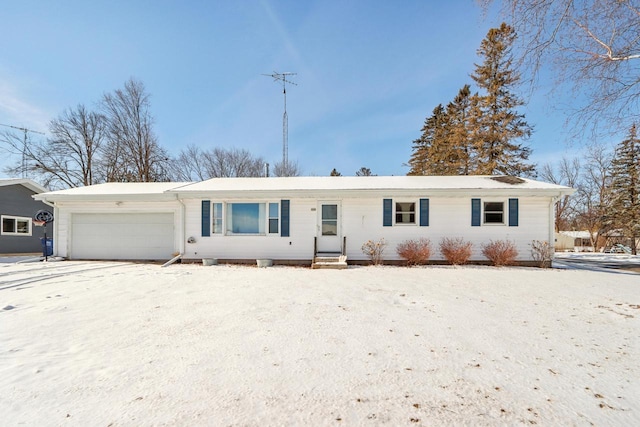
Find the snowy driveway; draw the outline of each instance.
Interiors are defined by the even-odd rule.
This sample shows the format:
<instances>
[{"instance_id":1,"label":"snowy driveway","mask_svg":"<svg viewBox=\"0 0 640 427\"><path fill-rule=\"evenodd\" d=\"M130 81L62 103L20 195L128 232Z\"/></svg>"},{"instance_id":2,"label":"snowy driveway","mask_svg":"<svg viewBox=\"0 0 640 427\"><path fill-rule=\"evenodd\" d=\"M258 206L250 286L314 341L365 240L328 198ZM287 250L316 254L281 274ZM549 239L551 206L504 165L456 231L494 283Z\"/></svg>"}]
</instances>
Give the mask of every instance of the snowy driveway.
<instances>
[{"instance_id":1,"label":"snowy driveway","mask_svg":"<svg viewBox=\"0 0 640 427\"><path fill-rule=\"evenodd\" d=\"M594 253L582 252L584 253L557 253L554 260L554 267L563 268L571 268L598 271L617 270L623 273L629 273L631 272L640 273L640 256L636 256L624 254L616 254Z\"/></svg>"},{"instance_id":2,"label":"snowy driveway","mask_svg":"<svg viewBox=\"0 0 640 427\"><path fill-rule=\"evenodd\" d=\"M0 264L11 264L19 262L34 262L38 261L42 258L37 255L2 255L0 258Z\"/></svg>"},{"instance_id":3,"label":"snowy driveway","mask_svg":"<svg viewBox=\"0 0 640 427\"><path fill-rule=\"evenodd\" d=\"M149 426L214 425L237 426L304 425L322 426L381 425L640 425L640 284L637 275L574 270L473 267L357 267L339 271L281 267L262 269L238 266L175 265L165 268L150 264L77 262L0 264L0 409L4 425L94 425Z\"/></svg>"}]
</instances>

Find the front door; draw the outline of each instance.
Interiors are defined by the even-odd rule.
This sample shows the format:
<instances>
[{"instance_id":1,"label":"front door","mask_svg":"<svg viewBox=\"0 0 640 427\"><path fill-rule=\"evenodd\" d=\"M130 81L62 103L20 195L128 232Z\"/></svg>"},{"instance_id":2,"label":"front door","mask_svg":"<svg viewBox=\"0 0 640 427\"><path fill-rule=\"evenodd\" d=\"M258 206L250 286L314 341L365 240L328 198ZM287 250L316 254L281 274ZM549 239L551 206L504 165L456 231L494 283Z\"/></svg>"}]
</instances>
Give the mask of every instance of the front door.
<instances>
[{"instance_id":1,"label":"front door","mask_svg":"<svg viewBox=\"0 0 640 427\"><path fill-rule=\"evenodd\" d=\"M319 203L318 211L319 211L318 219L317 252L333 253L337 253L341 252L341 244L340 207L340 203L336 201L324 201Z\"/></svg>"}]
</instances>

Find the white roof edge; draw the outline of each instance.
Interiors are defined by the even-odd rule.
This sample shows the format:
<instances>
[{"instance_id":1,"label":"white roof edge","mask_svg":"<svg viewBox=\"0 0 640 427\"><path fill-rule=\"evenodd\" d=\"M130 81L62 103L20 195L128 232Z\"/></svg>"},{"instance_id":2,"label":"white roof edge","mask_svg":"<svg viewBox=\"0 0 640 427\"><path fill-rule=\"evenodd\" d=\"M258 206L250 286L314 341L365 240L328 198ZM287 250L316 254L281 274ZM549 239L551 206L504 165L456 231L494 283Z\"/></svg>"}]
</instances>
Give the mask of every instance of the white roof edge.
<instances>
[{"instance_id":1,"label":"white roof edge","mask_svg":"<svg viewBox=\"0 0 640 427\"><path fill-rule=\"evenodd\" d=\"M530 189L525 188L516 190L500 188L496 189L454 189L410 188L406 189L400 188L390 188L388 189L341 189L283 190L279 189L267 190L244 190L240 192L231 190L221 190L178 192L173 192L180 198L209 198L213 197L228 198L244 198L249 197L254 198L267 197L277 195L281 197L287 196L304 198L341 196L364 197L371 195L383 197L406 196L425 196L458 197L462 196L479 197L489 194L495 196L513 197L519 195L528 196L560 197L572 194L574 191L563 191L556 189Z\"/></svg>"},{"instance_id":2,"label":"white roof edge","mask_svg":"<svg viewBox=\"0 0 640 427\"><path fill-rule=\"evenodd\" d=\"M510 184L493 180L489 180L490 176L433 176L427 177L393 176L389 177L331 177L247 178L215 178L196 183L180 182L150 183L108 183L38 194L33 197L39 200L60 201L83 200L127 200L143 198L149 200L167 200L179 198L210 197L262 197L274 194L307 197L331 195L385 195L392 196L397 194L480 195L489 193L495 195L522 195L560 197L574 193L574 189L568 187L527 179L518 184Z\"/></svg>"},{"instance_id":3,"label":"white roof edge","mask_svg":"<svg viewBox=\"0 0 640 427\"><path fill-rule=\"evenodd\" d=\"M167 193L167 190L187 184L183 182L154 182L152 183L106 183L55 191L34 195L35 200L59 201L84 200L132 200L141 198L159 200L167 200L176 199L176 193Z\"/></svg>"},{"instance_id":4,"label":"white roof edge","mask_svg":"<svg viewBox=\"0 0 640 427\"><path fill-rule=\"evenodd\" d=\"M196 183L189 184L169 190L168 192L190 195L211 193L240 192L244 194L261 192L265 193L282 192L292 193L301 192L319 192L326 191L347 193L352 192L419 191L427 191L431 192L446 191L464 192L469 191L490 191L505 190L511 192L548 192L549 194L566 195L572 194L575 190L568 187L529 179L524 179L522 183L512 184L496 181L494 176L399 176L385 177L381 176L371 177L324 177L259 178L216 178Z\"/></svg>"},{"instance_id":5,"label":"white roof edge","mask_svg":"<svg viewBox=\"0 0 640 427\"><path fill-rule=\"evenodd\" d=\"M30 179L24 178L7 178L5 179L0 179L0 186L17 185L22 185L28 188L36 193L44 193L49 191L48 189L36 182Z\"/></svg>"}]
</instances>

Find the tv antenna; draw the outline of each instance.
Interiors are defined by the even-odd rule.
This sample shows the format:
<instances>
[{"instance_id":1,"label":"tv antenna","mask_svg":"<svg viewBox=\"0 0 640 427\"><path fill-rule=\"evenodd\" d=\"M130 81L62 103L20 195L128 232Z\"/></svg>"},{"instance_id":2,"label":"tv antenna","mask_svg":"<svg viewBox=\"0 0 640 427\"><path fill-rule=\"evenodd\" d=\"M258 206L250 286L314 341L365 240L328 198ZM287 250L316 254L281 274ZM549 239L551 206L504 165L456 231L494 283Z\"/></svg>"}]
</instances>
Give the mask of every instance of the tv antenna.
<instances>
[{"instance_id":1,"label":"tv antenna","mask_svg":"<svg viewBox=\"0 0 640 427\"><path fill-rule=\"evenodd\" d=\"M22 151L22 178L26 178L26 157L27 137L27 133L29 132L38 134L45 135L45 133L25 128L8 125L0 123L0 126L16 129L24 132L23 146Z\"/></svg>"},{"instance_id":2,"label":"tv antenna","mask_svg":"<svg viewBox=\"0 0 640 427\"><path fill-rule=\"evenodd\" d=\"M274 71L274 74L263 74L263 75L271 77L276 81L281 81L283 88L284 103L283 124L283 168L287 169L288 165L288 117L286 109L286 83L297 85L297 84L289 80L289 76L294 76L298 74L289 72L279 73Z\"/></svg>"}]
</instances>

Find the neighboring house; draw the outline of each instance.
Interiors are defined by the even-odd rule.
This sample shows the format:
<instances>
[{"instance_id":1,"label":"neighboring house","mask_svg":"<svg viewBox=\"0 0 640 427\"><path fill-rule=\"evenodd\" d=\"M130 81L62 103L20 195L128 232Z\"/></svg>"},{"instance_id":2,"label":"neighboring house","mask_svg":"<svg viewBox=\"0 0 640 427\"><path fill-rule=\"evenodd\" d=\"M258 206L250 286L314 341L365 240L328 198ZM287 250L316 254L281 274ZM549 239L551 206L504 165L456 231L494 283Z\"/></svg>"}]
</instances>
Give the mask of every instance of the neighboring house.
<instances>
[{"instance_id":1,"label":"neighboring house","mask_svg":"<svg viewBox=\"0 0 640 427\"><path fill-rule=\"evenodd\" d=\"M37 211L45 209L52 211L53 209L40 201L36 201L31 197L35 194L46 192L46 188L29 179L0 179L0 254L17 253L27 253L42 252L42 245L40 239L43 235L42 228L33 226L33 216Z\"/></svg>"},{"instance_id":2,"label":"neighboring house","mask_svg":"<svg viewBox=\"0 0 640 427\"><path fill-rule=\"evenodd\" d=\"M484 260L480 246L494 239L515 241L521 262L531 261L530 244L533 240L554 242L554 205L558 198L573 192L571 188L527 179L492 176L401 176L393 177L371 176L362 177L219 178L195 183L111 183L41 194L35 197L55 205L54 251L56 255L74 259L146 259L166 260L179 253L186 259L216 258L222 261L244 262L261 258L273 259L278 263L310 263L317 253L344 253L350 262L366 262L367 258L360 249L366 241L384 239L388 245L383 256L386 261L399 261L395 246L406 240L423 237L431 240L434 251L433 260L442 260L437 248L441 238L461 237L473 243L473 260Z\"/></svg>"},{"instance_id":3,"label":"neighboring house","mask_svg":"<svg viewBox=\"0 0 640 427\"><path fill-rule=\"evenodd\" d=\"M583 230L585 231L561 231L556 234L556 239L555 250L558 251L585 252L591 252L595 251L591 242L591 237L589 231ZM593 237L597 238L597 234Z\"/></svg>"}]
</instances>

